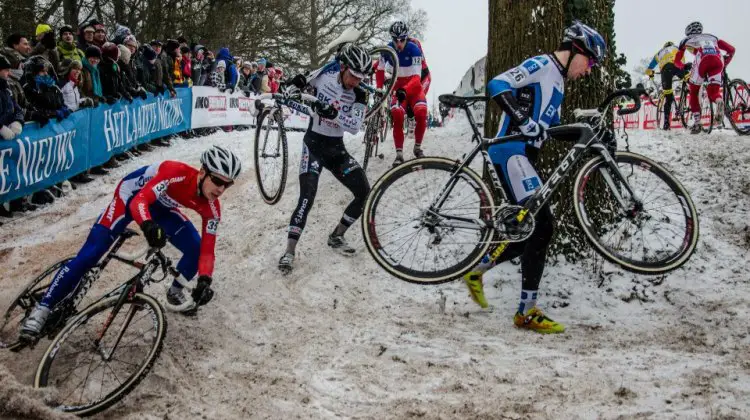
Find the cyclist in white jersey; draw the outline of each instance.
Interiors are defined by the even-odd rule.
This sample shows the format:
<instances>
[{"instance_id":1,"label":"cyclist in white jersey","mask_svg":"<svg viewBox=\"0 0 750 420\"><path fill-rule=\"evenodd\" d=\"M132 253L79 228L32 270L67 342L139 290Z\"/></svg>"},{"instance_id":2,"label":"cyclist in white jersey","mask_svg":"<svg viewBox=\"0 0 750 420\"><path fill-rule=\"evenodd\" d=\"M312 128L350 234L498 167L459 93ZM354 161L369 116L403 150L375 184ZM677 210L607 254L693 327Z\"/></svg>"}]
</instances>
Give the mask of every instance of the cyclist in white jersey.
<instances>
[{"instance_id":1,"label":"cyclist in white jersey","mask_svg":"<svg viewBox=\"0 0 750 420\"><path fill-rule=\"evenodd\" d=\"M361 215L365 199L370 189L365 173L355 159L346 151L343 141L344 131L355 134L361 129L365 119L367 95L358 85L372 70L372 61L369 54L365 49L353 44L346 44L340 50L335 61L329 63L308 76L298 75L293 78L287 92L312 88L317 99L328 106L313 105L314 113L307 131L304 135L299 178L300 194L297 206L291 217L288 233L287 249L279 261L278 267L285 274L291 271L297 245L316 195L321 170L326 167L347 188L353 193L354 198L347 207L340 221L328 239L328 245L343 254L353 254L355 250L347 244L343 234Z\"/></svg>"}]
</instances>

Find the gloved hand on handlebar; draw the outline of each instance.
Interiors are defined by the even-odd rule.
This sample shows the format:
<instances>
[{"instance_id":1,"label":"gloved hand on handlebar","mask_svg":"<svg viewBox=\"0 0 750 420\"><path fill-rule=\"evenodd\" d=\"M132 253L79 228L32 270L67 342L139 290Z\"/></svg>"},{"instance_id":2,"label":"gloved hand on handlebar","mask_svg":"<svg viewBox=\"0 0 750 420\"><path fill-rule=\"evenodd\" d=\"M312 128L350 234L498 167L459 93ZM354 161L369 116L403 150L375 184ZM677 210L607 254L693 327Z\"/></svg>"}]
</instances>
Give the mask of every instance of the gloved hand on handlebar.
<instances>
[{"instance_id":1,"label":"gloved hand on handlebar","mask_svg":"<svg viewBox=\"0 0 750 420\"><path fill-rule=\"evenodd\" d=\"M541 143L547 138L547 134L543 127L531 118L527 118L527 120L518 127L522 134L527 137L528 141L536 147L541 147Z\"/></svg>"},{"instance_id":2,"label":"gloved hand on handlebar","mask_svg":"<svg viewBox=\"0 0 750 420\"><path fill-rule=\"evenodd\" d=\"M335 119L338 115L338 110L331 105L326 104L319 102L315 102L311 104L311 109L321 117L319 118L328 119Z\"/></svg>"},{"instance_id":3,"label":"gloved hand on handlebar","mask_svg":"<svg viewBox=\"0 0 750 420\"><path fill-rule=\"evenodd\" d=\"M293 84L288 84L290 85L284 85L282 93L286 99L296 99L300 98L301 94L301 90L297 86Z\"/></svg>"},{"instance_id":4,"label":"gloved hand on handlebar","mask_svg":"<svg viewBox=\"0 0 750 420\"><path fill-rule=\"evenodd\" d=\"M300 90L304 89L307 85L307 81L306 77L302 74L298 74L286 82L287 86L294 86Z\"/></svg>"},{"instance_id":5,"label":"gloved hand on handlebar","mask_svg":"<svg viewBox=\"0 0 750 420\"><path fill-rule=\"evenodd\" d=\"M191 296L194 302L198 306L202 306L210 302L214 295L214 291L211 289L212 279L210 276L205 275L201 275L197 280L196 286L193 290Z\"/></svg>"},{"instance_id":6,"label":"gloved hand on handlebar","mask_svg":"<svg viewBox=\"0 0 750 420\"><path fill-rule=\"evenodd\" d=\"M650 78L654 78L654 74L655 74L653 69L648 68L645 70L645 74Z\"/></svg>"},{"instance_id":7,"label":"gloved hand on handlebar","mask_svg":"<svg viewBox=\"0 0 750 420\"><path fill-rule=\"evenodd\" d=\"M141 224L141 228L146 239L150 247L155 248L161 249L166 245L167 239L164 229L152 220L146 220Z\"/></svg>"}]
</instances>

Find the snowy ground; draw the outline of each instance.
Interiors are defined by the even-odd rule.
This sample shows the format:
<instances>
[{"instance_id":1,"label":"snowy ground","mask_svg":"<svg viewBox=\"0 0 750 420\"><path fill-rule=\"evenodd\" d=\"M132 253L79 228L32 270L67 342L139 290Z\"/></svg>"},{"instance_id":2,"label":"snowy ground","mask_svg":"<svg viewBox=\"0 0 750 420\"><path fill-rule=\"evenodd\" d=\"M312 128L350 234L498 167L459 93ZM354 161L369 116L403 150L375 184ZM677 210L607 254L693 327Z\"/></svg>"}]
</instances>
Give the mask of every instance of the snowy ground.
<instances>
[{"instance_id":1,"label":"snowy ground","mask_svg":"<svg viewBox=\"0 0 750 420\"><path fill-rule=\"evenodd\" d=\"M297 201L297 166L302 133L290 133L290 178L283 200L272 208L261 202L252 171L251 130L184 141L129 162L112 176L84 186L48 207L0 226L0 261L5 271L1 281L0 307L5 308L13 293L42 267L78 249L95 218L108 201L119 177L144 164L172 158L196 164L200 153L208 144L222 144L239 153L246 166L241 182L222 198L223 218L217 247L216 298L193 319L170 314L166 346L150 375L134 392L102 417L127 418L459 418L558 419L563 418L750 419L750 323L748 256L750 245L750 140L731 133L691 136L683 132L630 132L630 148L666 164L689 190L699 210L701 235L697 251L685 267L669 275L662 282L607 267L613 273L600 288L589 263L549 266L543 279L540 306L569 329L562 335L544 336L514 328L512 322L521 283L517 265L500 265L487 276L486 291L495 310L484 311L470 301L462 282L423 288L387 276L366 253L358 227L348 235L360 252L352 259L332 253L325 244L327 234L337 222L350 197L329 173L322 176L317 200L298 250L296 269L289 277L280 276L275 265L284 248L288 219ZM471 148L466 125L457 120L446 128L427 132L426 153L455 157ZM30 383L42 348L16 355L0 351L0 362L23 383ZM385 161L376 160L369 172L371 178L384 171L392 158L389 144ZM162 286L153 286L152 294L163 295Z\"/></svg>"}]
</instances>

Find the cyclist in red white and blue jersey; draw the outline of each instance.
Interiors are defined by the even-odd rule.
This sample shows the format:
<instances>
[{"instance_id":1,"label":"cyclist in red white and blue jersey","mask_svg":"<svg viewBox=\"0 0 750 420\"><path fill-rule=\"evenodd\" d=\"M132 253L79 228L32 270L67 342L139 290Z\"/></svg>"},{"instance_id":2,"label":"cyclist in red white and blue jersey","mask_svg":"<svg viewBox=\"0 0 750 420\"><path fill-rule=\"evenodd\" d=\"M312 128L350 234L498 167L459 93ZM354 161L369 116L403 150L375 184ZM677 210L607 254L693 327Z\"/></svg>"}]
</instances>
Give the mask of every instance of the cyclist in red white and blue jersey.
<instances>
[{"instance_id":1,"label":"cyclist in red white and blue jersey","mask_svg":"<svg viewBox=\"0 0 750 420\"><path fill-rule=\"evenodd\" d=\"M681 70L684 66L682 60L686 50L690 51L695 57L690 73L689 84L690 93L689 103L694 123L691 129L691 134L700 133L702 129L700 118L699 90L704 81L709 82L706 89L709 100L715 105L715 116L718 123L723 120L724 105L720 90L722 83L723 70L731 61L735 52L735 47L713 35L703 33L703 28L701 22L692 22L686 28L685 32L686 38L681 41L674 63ZM723 57L721 50L727 52Z\"/></svg>"},{"instance_id":2,"label":"cyclist in red white and blue jersey","mask_svg":"<svg viewBox=\"0 0 750 420\"><path fill-rule=\"evenodd\" d=\"M219 197L231 186L241 171L240 160L231 152L216 145L204 152L201 158L202 166L199 170L181 162L166 161L139 168L124 177L117 186L112 200L94 224L84 245L75 257L58 271L40 304L36 306L22 326L21 335L27 338L36 338L50 313L59 302L74 291L85 273L95 266L132 221L138 223L150 247L161 248L166 245L167 240L184 254L176 266L181 278L175 279L167 294L167 301L172 307L184 312L194 312L197 306L207 303L213 296L211 286L215 259L214 249L217 231L221 216ZM202 231L201 235L178 207L190 208L202 217ZM182 292L182 284L191 280L198 274L198 280L192 294L192 304Z\"/></svg>"},{"instance_id":3,"label":"cyclist in red white and blue jersey","mask_svg":"<svg viewBox=\"0 0 750 420\"><path fill-rule=\"evenodd\" d=\"M389 30L393 41L387 44L397 52L399 64L398 74L393 76L397 78L394 87L394 97L391 103L391 113L393 124L394 143L397 155L393 166L403 163L404 121L407 106L413 111L415 120L415 128L414 132L415 142L413 153L418 158L424 155L421 146L427 125L427 105L423 81L423 77L427 77L429 73L423 65L425 57L420 46L409 39L407 26L402 22L395 22ZM376 85L380 88L384 84L386 66L392 65L390 57L384 56L380 60L376 73Z\"/></svg>"}]
</instances>

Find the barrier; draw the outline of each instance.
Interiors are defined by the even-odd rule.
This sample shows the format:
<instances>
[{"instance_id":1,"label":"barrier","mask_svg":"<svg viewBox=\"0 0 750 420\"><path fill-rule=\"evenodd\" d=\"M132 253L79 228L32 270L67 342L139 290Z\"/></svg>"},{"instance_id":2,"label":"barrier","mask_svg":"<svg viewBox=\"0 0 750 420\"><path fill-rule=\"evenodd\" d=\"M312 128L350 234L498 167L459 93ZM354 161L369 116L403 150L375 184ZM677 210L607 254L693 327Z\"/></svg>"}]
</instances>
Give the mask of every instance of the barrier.
<instances>
[{"instance_id":1,"label":"barrier","mask_svg":"<svg viewBox=\"0 0 750 420\"><path fill-rule=\"evenodd\" d=\"M247 125L254 126L257 112L255 106L256 96L247 97L241 92L236 92L229 94L210 87L192 87L193 97L191 124L191 129L206 127L237 125ZM309 117L284 107L285 127L293 129L306 129L309 124Z\"/></svg>"}]
</instances>

